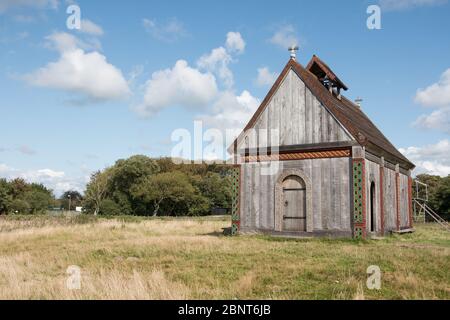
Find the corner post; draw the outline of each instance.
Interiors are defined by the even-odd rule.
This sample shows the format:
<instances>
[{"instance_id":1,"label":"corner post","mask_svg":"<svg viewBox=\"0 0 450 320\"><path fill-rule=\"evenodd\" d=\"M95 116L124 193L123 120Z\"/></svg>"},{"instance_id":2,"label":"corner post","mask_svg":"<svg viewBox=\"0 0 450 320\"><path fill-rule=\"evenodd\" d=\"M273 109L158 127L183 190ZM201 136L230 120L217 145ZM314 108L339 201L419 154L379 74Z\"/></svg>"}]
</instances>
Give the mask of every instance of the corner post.
<instances>
[{"instance_id":1,"label":"corner post","mask_svg":"<svg viewBox=\"0 0 450 320\"><path fill-rule=\"evenodd\" d=\"M412 175L412 170L409 170L408 173L408 201L409 219L409 227L412 228L413 228L413 216L412 197L412 190L413 186Z\"/></svg>"},{"instance_id":2,"label":"corner post","mask_svg":"<svg viewBox=\"0 0 450 320\"><path fill-rule=\"evenodd\" d=\"M240 229L240 193L241 185L240 187L241 179L241 167L239 163L233 167L232 172L231 183L232 195L231 218L232 216L231 227L231 236L237 235Z\"/></svg>"},{"instance_id":3,"label":"corner post","mask_svg":"<svg viewBox=\"0 0 450 320\"><path fill-rule=\"evenodd\" d=\"M353 237L356 239L366 239L366 188L365 165L365 148L358 146L354 146L352 149L352 180L351 178L353 189Z\"/></svg>"},{"instance_id":4,"label":"corner post","mask_svg":"<svg viewBox=\"0 0 450 320\"><path fill-rule=\"evenodd\" d=\"M385 161L384 157L381 157L380 162L380 211L380 215L381 225L380 223L381 229L381 234L384 235L385 231L385 217L384 198L384 173Z\"/></svg>"},{"instance_id":5,"label":"corner post","mask_svg":"<svg viewBox=\"0 0 450 320\"><path fill-rule=\"evenodd\" d=\"M399 164L396 164L395 169L396 175L395 173L396 191L396 225L397 231L400 231L400 201L401 197L400 190L400 168Z\"/></svg>"}]
</instances>

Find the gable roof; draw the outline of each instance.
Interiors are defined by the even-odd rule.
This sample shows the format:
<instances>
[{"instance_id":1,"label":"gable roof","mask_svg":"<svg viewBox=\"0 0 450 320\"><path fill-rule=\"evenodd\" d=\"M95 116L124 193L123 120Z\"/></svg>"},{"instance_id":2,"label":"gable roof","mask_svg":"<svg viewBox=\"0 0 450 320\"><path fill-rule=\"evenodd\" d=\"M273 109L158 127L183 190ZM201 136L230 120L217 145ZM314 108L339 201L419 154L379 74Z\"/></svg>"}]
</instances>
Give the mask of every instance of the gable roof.
<instances>
[{"instance_id":1,"label":"gable roof","mask_svg":"<svg viewBox=\"0 0 450 320\"><path fill-rule=\"evenodd\" d=\"M348 99L343 96L339 99L326 88L324 87L315 74L306 69L294 59L290 59L265 98L242 132L231 147L239 145L244 136L246 131L252 128L278 88L289 71L293 70L304 83L312 93L333 116L343 125L359 144L375 154L397 162L403 167L407 169L412 169L415 167L383 134L364 113L358 106ZM311 61L322 62L315 55ZM329 67L324 64L329 71L334 74Z\"/></svg>"}]
</instances>

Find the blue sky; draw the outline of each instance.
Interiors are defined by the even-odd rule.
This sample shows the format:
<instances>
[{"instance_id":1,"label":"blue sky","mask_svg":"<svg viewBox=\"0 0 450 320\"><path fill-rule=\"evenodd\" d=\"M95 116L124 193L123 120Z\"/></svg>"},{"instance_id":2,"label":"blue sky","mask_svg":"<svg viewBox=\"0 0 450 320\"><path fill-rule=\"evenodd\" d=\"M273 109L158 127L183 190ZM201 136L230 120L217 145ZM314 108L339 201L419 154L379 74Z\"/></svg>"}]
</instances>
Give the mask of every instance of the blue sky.
<instances>
[{"instance_id":1,"label":"blue sky","mask_svg":"<svg viewBox=\"0 0 450 320\"><path fill-rule=\"evenodd\" d=\"M0 176L10 178L18 176L48 184L57 193L70 188L82 190L91 172L112 164L118 159L137 154L156 156L170 155L174 144L170 139L174 129L185 128L192 131L194 119L203 120L205 127L242 127L267 92L272 81L288 61L287 43L299 42L298 61L305 66L314 53L330 66L349 87L348 98L362 97L364 110L391 141L418 165L417 171L443 175L450 174L450 36L450 4L445 0L301 1L137 1L79 1L82 21L81 30L68 30L66 7L76 2L59 0L0 0ZM381 9L381 30L369 30L366 25L368 5L377 4Z\"/></svg>"}]
</instances>

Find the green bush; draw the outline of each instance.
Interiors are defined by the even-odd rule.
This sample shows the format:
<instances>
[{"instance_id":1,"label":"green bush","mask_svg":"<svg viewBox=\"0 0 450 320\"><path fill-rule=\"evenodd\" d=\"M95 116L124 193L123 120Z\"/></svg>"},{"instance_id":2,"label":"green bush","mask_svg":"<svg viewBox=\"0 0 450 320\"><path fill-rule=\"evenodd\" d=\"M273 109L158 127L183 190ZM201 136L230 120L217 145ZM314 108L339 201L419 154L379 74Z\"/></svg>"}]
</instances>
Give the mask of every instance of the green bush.
<instances>
[{"instance_id":1,"label":"green bush","mask_svg":"<svg viewBox=\"0 0 450 320\"><path fill-rule=\"evenodd\" d=\"M24 200L20 199L14 199L11 203L10 208L10 212L16 214L29 214L30 212L30 206L28 202Z\"/></svg>"},{"instance_id":2,"label":"green bush","mask_svg":"<svg viewBox=\"0 0 450 320\"><path fill-rule=\"evenodd\" d=\"M110 199L106 199L101 202L99 214L102 215L115 216L120 215L122 214L120 205Z\"/></svg>"}]
</instances>

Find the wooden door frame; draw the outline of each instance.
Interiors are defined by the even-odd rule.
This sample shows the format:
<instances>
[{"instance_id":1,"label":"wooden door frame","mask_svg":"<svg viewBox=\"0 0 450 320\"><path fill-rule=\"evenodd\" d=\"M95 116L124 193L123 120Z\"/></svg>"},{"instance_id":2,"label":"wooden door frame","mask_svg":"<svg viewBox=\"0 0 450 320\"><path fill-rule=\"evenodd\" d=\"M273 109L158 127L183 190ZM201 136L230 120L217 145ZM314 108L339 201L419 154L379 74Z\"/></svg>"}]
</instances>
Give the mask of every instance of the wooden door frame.
<instances>
[{"instance_id":1,"label":"wooden door frame","mask_svg":"<svg viewBox=\"0 0 450 320\"><path fill-rule=\"evenodd\" d=\"M365 220L369 222L369 224L367 227L367 232L375 234L378 233L378 212L376 183L374 179L370 177L369 181L368 190L369 197L368 205L369 203L368 210L368 214ZM372 190L372 186L373 188L373 193Z\"/></svg>"},{"instance_id":2,"label":"wooden door frame","mask_svg":"<svg viewBox=\"0 0 450 320\"><path fill-rule=\"evenodd\" d=\"M282 232L283 230L283 216L284 212L283 191L283 182L290 176L295 176L303 180L305 184L306 192L306 228L306 232L313 232L313 222L312 199L312 184L310 179L302 170L296 169L286 169L278 176L275 188L275 231Z\"/></svg>"}]
</instances>

